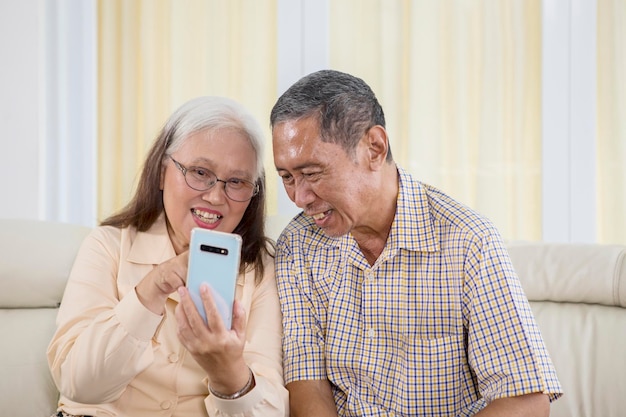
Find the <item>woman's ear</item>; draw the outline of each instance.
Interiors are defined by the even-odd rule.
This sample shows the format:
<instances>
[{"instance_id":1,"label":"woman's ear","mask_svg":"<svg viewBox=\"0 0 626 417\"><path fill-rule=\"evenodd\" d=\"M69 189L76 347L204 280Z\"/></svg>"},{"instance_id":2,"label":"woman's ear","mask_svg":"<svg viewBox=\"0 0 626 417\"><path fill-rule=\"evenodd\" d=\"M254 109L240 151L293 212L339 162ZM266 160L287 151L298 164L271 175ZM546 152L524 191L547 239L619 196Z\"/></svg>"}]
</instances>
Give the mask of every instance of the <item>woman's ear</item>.
<instances>
[{"instance_id":1,"label":"woman's ear","mask_svg":"<svg viewBox=\"0 0 626 417\"><path fill-rule=\"evenodd\" d=\"M367 143L370 162L373 166L380 167L385 163L389 149L388 138L386 131L381 125L375 125L369 129L365 136Z\"/></svg>"}]
</instances>

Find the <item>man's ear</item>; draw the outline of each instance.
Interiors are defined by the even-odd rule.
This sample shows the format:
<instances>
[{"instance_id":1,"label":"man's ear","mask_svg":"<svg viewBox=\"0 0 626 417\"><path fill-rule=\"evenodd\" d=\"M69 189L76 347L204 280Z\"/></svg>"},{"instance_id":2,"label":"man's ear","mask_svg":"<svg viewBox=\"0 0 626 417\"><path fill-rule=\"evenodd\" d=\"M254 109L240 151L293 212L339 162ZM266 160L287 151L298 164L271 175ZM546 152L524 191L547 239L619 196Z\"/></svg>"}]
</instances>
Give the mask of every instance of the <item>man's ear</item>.
<instances>
[{"instance_id":1,"label":"man's ear","mask_svg":"<svg viewBox=\"0 0 626 417\"><path fill-rule=\"evenodd\" d=\"M385 163L389 149L388 138L386 131L381 125L375 125L369 129L365 136L370 163L374 167L378 168Z\"/></svg>"}]
</instances>

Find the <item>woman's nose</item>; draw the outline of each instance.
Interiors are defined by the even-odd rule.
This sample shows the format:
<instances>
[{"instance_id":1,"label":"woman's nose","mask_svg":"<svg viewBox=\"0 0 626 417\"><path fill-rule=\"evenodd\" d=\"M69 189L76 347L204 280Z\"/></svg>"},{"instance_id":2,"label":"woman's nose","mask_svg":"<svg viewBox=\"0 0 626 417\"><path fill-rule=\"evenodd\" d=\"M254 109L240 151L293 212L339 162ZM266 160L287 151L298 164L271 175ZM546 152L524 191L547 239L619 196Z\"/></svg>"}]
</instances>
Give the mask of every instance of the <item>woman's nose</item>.
<instances>
[{"instance_id":1,"label":"woman's nose","mask_svg":"<svg viewBox=\"0 0 626 417\"><path fill-rule=\"evenodd\" d=\"M206 201L211 202L220 202L224 201L227 197L225 188L226 186L226 182L222 180L217 179L215 183L212 187L207 190L203 192L202 198Z\"/></svg>"}]
</instances>

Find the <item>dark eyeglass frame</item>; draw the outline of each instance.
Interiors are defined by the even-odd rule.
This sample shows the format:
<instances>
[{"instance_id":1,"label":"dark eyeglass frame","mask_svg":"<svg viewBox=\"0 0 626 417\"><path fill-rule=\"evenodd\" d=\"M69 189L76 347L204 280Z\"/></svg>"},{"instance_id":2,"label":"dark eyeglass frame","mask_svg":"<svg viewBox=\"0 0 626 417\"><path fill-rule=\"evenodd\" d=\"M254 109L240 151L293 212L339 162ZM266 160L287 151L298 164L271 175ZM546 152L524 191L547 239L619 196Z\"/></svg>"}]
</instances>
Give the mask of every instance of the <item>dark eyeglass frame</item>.
<instances>
[{"instance_id":1,"label":"dark eyeglass frame","mask_svg":"<svg viewBox=\"0 0 626 417\"><path fill-rule=\"evenodd\" d=\"M236 180L250 185L252 193L247 199L242 200L233 198L229 193L229 180L225 180L218 178L216 174L208 169L202 167L190 166L192 167L187 167L173 158L171 155L168 155L176 167L183 175L186 184L192 189L198 191L207 191L214 187L218 182L222 182L224 185L224 190L225 194L230 200L238 202L245 202L250 200L259 193L259 185L250 181L242 179L238 179ZM200 189L189 184L186 174L192 169L201 169L209 174L215 179L211 182L210 178L206 183L206 188Z\"/></svg>"}]
</instances>

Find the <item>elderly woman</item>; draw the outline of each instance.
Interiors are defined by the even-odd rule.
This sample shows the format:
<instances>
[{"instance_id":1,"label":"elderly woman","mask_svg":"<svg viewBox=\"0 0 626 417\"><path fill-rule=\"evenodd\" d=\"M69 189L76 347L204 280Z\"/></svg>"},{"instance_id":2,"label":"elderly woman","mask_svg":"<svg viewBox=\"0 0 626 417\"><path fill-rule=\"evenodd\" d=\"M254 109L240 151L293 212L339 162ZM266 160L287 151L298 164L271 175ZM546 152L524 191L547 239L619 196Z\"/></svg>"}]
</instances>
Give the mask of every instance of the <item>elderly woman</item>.
<instances>
[{"instance_id":1,"label":"elderly woman","mask_svg":"<svg viewBox=\"0 0 626 417\"><path fill-rule=\"evenodd\" d=\"M53 377L61 393L57 416L215 416L226 415L261 416L288 416L288 394L282 383L281 318L274 275L274 245L264 234L265 192L261 131L258 124L240 104L224 98L202 97L187 102L169 118L148 154L135 195L123 210L102 222L85 240L78 254L67 285L57 320L57 330L49 346L48 359ZM233 309L232 327L228 329L214 312L215 306L209 292L201 292L208 322L204 323L185 286L190 232L195 227L239 234L242 238L241 266Z\"/></svg>"}]
</instances>

